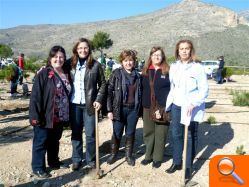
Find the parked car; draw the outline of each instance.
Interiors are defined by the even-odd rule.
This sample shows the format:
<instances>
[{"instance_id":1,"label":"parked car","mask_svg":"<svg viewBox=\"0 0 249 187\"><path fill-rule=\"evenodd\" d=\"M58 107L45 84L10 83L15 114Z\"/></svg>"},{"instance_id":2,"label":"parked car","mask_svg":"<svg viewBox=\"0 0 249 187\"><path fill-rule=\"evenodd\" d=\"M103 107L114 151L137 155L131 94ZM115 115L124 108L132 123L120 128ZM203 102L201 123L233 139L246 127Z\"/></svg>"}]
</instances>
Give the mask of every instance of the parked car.
<instances>
[{"instance_id":1,"label":"parked car","mask_svg":"<svg viewBox=\"0 0 249 187\"><path fill-rule=\"evenodd\" d=\"M203 61L201 62L204 67L204 70L207 75L208 78L213 78L216 71L219 67L219 61L209 60L205 60L207 61Z\"/></svg>"}]
</instances>

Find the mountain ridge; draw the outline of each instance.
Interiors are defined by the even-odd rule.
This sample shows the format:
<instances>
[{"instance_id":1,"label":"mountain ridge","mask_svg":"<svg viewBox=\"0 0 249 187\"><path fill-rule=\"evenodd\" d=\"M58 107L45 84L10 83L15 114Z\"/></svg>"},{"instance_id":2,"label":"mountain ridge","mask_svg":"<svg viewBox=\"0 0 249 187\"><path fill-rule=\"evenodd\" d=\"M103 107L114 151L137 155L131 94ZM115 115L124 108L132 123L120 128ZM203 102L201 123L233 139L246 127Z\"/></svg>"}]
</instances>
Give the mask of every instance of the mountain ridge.
<instances>
[{"instance_id":1,"label":"mountain ridge","mask_svg":"<svg viewBox=\"0 0 249 187\"><path fill-rule=\"evenodd\" d=\"M155 45L160 45L164 47L168 56L172 57L175 43L182 38L191 38L197 42L196 46L202 49L206 44L200 44L199 41L205 40L205 36L209 38L209 43L220 41L220 45L224 45L224 54L230 55L228 46L237 41L237 36L230 36L225 42L221 33L223 32L236 29L247 32L249 23L244 17L228 9L211 4L204 3L197 0L184 0L180 2L150 13L141 15L123 18L115 20L107 20L95 22L91 22L82 24L66 24L54 25L50 24L30 26L22 26L8 29L0 30L0 43L4 43L9 45L13 48L15 53L22 52L28 55L33 55L46 57L49 49L52 45L59 44L65 47L66 51L70 56L73 44L79 37L93 38L93 34L99 31L103 31L109 33L111 38L114 42L113 46L109 49L104 51L109 55L116 56L125 48L137 49L139 57L146 58L149 53L150 48ZM213 51L208 57L202 50L198 51L200 58L213 58L219 55L220 51ZM248 52L242 49L243 54L249 56ZM245 38L238 41L247 41L246 35ZM231 56L237 56L231 50ZM243 62L243 58L238 61ZM215 35L219 35L218 39ZM249 48L248 44L247 46L242 46ZM208 37L213 36L213 38Z\"/></svg>"}]
</instances>

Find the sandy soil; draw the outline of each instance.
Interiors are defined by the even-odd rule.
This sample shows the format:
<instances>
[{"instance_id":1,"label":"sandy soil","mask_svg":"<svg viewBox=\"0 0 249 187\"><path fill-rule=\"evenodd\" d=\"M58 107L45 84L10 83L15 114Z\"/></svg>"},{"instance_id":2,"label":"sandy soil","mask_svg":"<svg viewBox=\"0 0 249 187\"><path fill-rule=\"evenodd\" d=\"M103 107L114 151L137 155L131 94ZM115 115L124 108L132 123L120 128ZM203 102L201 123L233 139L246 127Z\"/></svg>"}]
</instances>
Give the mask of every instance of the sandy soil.
<instances>
[{"instance_id":1,"label":"sandy soil","mask_svg":"<svg viewBox=\"0 0 249 187\"><path fill-rule=\"evenodd\" d=\"M178 171L170 175L164 172L171 164L171 148L170 144L171 138L169 134L166 144L165 159L161 167L157 169L153 169L151 165L145 166L139 165L144 156L145 147L142 138L142 120L140 119L137 126L135 149L136 164L135 167L128 166L124 158L124 148L122 143L121 147L119 160L111 166L106 164L106 160L109 154L109 145L112 132L112 127L109 120L104 119L99 122L100 136L100 156L101 168L104 172L103 178L97 180L95 170L89 171L83 168L79 171L73 172L69 169L62 169L51 172L52 178L44 180L38 180L32 175L30 163L31 159L32 138L33 134L32 129L29 125L28 120L29 110L28 106L29 98L23 98L20 93L17 99L9 99L6 90L8 90L8 84L2 82L0 94L0 185L9 186L82 186L86 187L103 186L126 187L135 186L158 186L181 186L181 181L182 171ZM205 121L210 116L215 116L217 123L211 125L205 122L199 125L199 141L198 154L195 160L193 181L199 182L196 186L208 187L209 173L208 163L212 157L219 154L236 154L236 150L237 146L244 145L244 150L248 155L249 151L249 141L248 137L249 133L249 107L236 107L232 105L232 97L229 93L231 89L242 90L249 90L249 77L243 76L236 76L232 77L235 82L229 82L222 85L216 85L213 80L209 80L210 92L207 102L207 112L205 116ZM60 159L66 163L71 164L71 149L70 130L64 130L62 140L61 138ZM28 88L31 89L31 83Z\"/></svg>"}]
</instances>

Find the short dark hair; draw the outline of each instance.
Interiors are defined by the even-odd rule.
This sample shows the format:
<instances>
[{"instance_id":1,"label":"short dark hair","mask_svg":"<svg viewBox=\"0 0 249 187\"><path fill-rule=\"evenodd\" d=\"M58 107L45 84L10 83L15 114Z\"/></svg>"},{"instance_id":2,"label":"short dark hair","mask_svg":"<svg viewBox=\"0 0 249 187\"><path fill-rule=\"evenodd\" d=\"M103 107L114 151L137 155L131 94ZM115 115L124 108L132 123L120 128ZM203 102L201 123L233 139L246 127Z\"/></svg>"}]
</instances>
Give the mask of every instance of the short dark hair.
<instances>
[{"instance_id":1,"label":"short dark hair","mask_svg":"<svg viewBox=\"0 0 249 187\"><path fill-rule=\"evenodd\" d=\"M62 52L64 56L64 63L62 67L62 68L64 72L64 73L68 73L69 71L67 67L66 69L66 62L65 64L66 60L66 54L65 50L62 46L56 45L57 46L53 46L50 50L48 57L47 64L47 66L51 66L51 60L58 52Z\"/></svg>"},{"instance_id":2,"label":"short dark hair","mask_svg":"<svg viewBox=\"0 0 249 187\"><path fill-rule=\"evenodd\" d=\"M221 60L219 59L224 60L224 56L220 56L216 59Z\"/></svg>"}]
</instances>

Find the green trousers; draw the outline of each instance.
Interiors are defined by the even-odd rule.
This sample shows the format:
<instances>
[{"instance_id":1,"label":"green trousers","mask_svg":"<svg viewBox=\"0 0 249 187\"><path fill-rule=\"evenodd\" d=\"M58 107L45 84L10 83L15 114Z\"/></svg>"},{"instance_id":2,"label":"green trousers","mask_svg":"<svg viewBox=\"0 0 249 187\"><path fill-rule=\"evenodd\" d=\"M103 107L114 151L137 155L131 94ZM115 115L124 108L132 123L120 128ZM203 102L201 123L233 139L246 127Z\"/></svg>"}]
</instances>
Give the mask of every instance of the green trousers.
<instances>
[{"instance_id":1,"label":"green trousers","mask_svg":"<svg viewBox=\"0 0 249 187\"><path fill-rule=\"evenodd\" d=\"M169 126L165 124L156 123L156 122L150 120L149 117L149 109L144 108L143 111L143 139L146 146L146 148L145 159L148 160L152 159L154 161L163 161L163 159L165 147L166 138Z\"/></svg>"}]
</instances>

